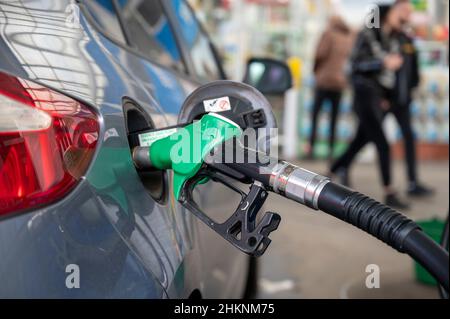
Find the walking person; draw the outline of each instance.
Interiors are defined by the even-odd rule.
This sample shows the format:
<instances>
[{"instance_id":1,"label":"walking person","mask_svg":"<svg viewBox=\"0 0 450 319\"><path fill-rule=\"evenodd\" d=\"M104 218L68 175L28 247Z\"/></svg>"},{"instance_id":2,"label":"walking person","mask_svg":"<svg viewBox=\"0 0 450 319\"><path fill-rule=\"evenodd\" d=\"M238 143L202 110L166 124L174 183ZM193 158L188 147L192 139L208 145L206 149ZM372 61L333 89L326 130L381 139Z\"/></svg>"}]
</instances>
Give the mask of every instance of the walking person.
<instances>
[{"instance_id":1,"label":"walking person","mask_svg":"<svg viewBox=\"0 0 450 319\"><path fill-rule=\"evenodd\" d=\"M408 180L408 186L407 193L411 196L421 197L433 195L433 190L418 182L417 172L416 149L416 143L412 128L410 109L412 98L412 94L415 88L417 88L420 82L420 77L417 52L412 39L407 30L413 10L412 5L409 0L397 0L394 6L394 10L398 13L403 27L401 31L396 34L399 42L404 63L397 73L397 80L394 100L390 110L395 117L400 127L403 137Z\"/></svg>"},{"instance_id":2,"label":"walking person","mask_svg":"<svg viewBox=\"0 0 450 319\"><path fill-rule=\"evenodd\" d=\"M375 144L378 157L378 161L385 199L385 203L390 206L401 209L405 209L409 206L400 199L392 185L391 176L391 168L390 147L382 127L382 122L386 111L390 106L394 96L394 91L396 84L396 73L402 66L404 62L400 52L399 43L394 34L402 28L400 16L394 11L390 5L379 5L380 28L364 28L359 34L351 57L352 77L352 83L354 90L354 110L359 120L359 124L356 135L346 151L333 165L331 169L331 174L338 174L347 171L353 159L365 143L369 141Z\"/></svg>"},{"instance_id":3,"label":"walking person","mask_svg":"<svg viewBox=\"0 0 450 319\"><path fill-rule=\"evenodd\" d=\"M417 172L415 139L412 128L411 119L410 108L413 90L419 85L420 79L417 53L412 38L405 29L409 23L412 12L412 7L409 0L397 0L392 9L398 16L403 27L400 31L396 32L395 36L399 42L400 52L404 61L401 68L397 71L396 78L396 85L393 91L393 96L390 107L383 113L383 117L390 112L394 115L399 125L403 138L404 143L408 182L407 195L415 197L423 197L430 196L435 192L418 181ZM360 135L354 145L353 151L340 161L336 161L331 170L333 172L339 172L344 183L349 184L347 173L349 172L344 168L350 165L356 155L370 140Z\"/></svg>"},{"instance_id":4,"label":"walking person","mask_svg":"<svg viewBox=\"0 0 450 319\"><path fill-rule=\"evenodd\" d=\"M307 158L313 158L317 127L318 117L324 102L328 100L331 106L329 145L329 158L331 158L334 150L335 140L335 131L341 97L343 91L347 85L347 81L345 71L345 66L348 60L351 50L353 38L351 30L342 18L338 16L332 16L329 21L328 27L324 32L317 47L314 65L315 81L316 81L315 98L312 115L312 130L307 151Z\"/></svg>"}]
</instances>

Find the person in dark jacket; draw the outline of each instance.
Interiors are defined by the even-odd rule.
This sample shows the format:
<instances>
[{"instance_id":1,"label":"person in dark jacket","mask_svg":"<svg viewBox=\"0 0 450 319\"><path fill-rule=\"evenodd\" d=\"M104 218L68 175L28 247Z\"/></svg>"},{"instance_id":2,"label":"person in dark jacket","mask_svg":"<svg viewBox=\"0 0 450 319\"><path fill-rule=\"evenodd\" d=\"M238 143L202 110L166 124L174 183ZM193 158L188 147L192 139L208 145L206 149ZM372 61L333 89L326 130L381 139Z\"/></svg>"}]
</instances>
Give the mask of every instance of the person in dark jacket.
<instances>
[{"instance_id":1,"label":"person in dark jacket","mask_svg":"<svg viewBox=\"0 0 450 319\"><path fill-rule=\"evenodd\" d=\"M351 56L352 80L354 91L354 110L359 120L359 124L356 135L346 151L332 166L331 173L336 174L343 170L347 171L353 159L361 148L361 144L365 144L368 141L374 143L377 149L379 165L385 198L385 203L389 206L402 209L406 209L408 205L398 198L397 193L392 185L391 176L391 168L390 147L382 127L382 123L386 109L390 106L394 98L396 85L397 73L403 65L404 61L401 55L399 41L395 35L402 27L400 15L389 5L378 5L379 13L380 27L366 27L359 34Z\"/></svg>"},{"instance_id":2,"label":"person in dark jacket","mask_svg":"<svg viewBox=\"0 0 450 319\"><path fill-rule=\"evenodd\" d=\"M420 79L417 52L413 42L412 38L405 29L409 22L412 11L412 7L409 0L397 0L392 9L396 11L403 26L403 30L396 32L395 36L399 44L400 50L403 60L402 67L397 71L396 78L396 85L393 91L393 95L391 100L383 115L384 116L390 112L395 116L401 130L404 142L408 181L409 181L407 192L410 196L421 197L433 195L433 190L418 182L417 173L416 156L415 139L411 123L410 106L412 99L412 91L419 85ZM354 145L353 152L343 161L336 161L330 171L335 172L340 171L344 182L348 184L347 170L341 166L349 166L355 156L369 141L368 139L358 138L359 145Z\"/></svg>"},{"instance_id":3,"label":"person in dark jacket","mask_svg":"<svg viewBox=\"0 0 450 319\"><path fill-rule=\"evenodd\" d=\"M412 39L406 28L409 24L410 19L413 9L409 0L397 0L394 9L397 10L404 26L403 30L397 34L398 40L400 44L402 56L404 60L404 63L397 73L397 80L395 92L395 98L389 111L394 115L400 127L403 137L405 148L405 155L407 167L407 174L409 183L407 192L411 196L428 196L434 194L431 189L418 182L417 172L415 140L411 123L410 107L412 100L412 94L415 88L417 88L420 82L420 78L418 60L418 55Z\"/></svg>"},{"instance_id":4,"label":"person in dark jacket","mask_svg":"<svg viewBox=\"0 0 450 319\"><path fill-rule=\"evenodd\" d=\"M331 108L329 146L329 157L331 158L333 153L335 141L335 130L336 124L342 92L347 86L347 80L345 72L345 66L350 54L353 41L353 35L351 30L342 18L338 16L332 16L329 20L329 24L319 41L316 52L314 66L315 81L316 83L315 98L312 115L312 129L307 154L309 158L313 157L314 146L316 139L317 122L319 114L323 104L327 100L331 103Z\"/></svg>"}]
</instances>

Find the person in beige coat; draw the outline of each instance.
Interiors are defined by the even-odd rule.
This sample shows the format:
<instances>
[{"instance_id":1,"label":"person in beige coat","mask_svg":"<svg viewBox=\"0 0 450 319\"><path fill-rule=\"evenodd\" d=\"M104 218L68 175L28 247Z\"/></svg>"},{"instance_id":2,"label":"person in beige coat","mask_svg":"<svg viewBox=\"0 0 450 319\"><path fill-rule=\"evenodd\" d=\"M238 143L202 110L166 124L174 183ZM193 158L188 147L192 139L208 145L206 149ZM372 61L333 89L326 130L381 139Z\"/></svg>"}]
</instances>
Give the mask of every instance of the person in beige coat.
<instances>
[{"instance_id":1,"label":"person in beige coat","mask_svg":"<svg viewBox=\"0 0 450 319\"><path fill-rule=\"evenodd\" d=\"M332 158L335 141L335 130L341 97L343 91L347 85L347 75L345 69L352 49L354 36L351 30L341 17L337 16L332 16L329 20L328 26L321 37L316 52L314 64L315 84L316 82L315 94L315 98L312 115L312 128L307 155L309 158L313 158L314 146L316 139L317 122L320 111L324 102L328 100L331 105L330 132L329 139L329 157Z\"/></svg>"}]
</instances>

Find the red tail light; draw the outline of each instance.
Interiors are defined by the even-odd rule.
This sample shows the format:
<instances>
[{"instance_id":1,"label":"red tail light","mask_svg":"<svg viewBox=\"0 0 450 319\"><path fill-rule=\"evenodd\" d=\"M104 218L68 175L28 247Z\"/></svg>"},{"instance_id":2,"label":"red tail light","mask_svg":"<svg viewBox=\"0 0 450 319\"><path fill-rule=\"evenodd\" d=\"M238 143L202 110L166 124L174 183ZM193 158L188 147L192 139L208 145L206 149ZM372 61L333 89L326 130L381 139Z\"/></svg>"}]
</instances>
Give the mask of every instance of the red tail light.
<instances>
[{"instance_id":1,"label":"red tail light","mask_svg":"<svg viewBox=\"0 0 450 319\"><path fill-rule=\"evenodd\" d=\"M99 125L97 117L89 108L68 97L32 82L11 76L0 72L0 217L10 213L21 211L51 203L61 198L74 188L77 182L85 172L93 156L99 135Z\"/></svg>"}]
</instances>

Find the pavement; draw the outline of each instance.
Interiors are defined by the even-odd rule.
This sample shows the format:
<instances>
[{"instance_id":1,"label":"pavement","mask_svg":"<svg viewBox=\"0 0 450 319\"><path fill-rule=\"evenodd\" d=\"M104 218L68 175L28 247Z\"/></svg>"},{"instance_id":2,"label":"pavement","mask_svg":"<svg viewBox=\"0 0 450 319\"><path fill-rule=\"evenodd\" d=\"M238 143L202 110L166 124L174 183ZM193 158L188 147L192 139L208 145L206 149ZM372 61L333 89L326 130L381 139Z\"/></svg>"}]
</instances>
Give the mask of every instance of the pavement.
<instances>
[{"instance_id":1,"label":"pavement","mask_svg":"<svg viewBox=\"0 0 450 319\"><path fill-rule=\"evenodd\" d=\"M260 261L259 298L420 298L438 298L437 288L419 283L415 280L413 262L408 256L397 252L380 241L369 235L328 215L310 210L272 194L267 202L267 210L277 212L283 217L278 231L271 235L272 243ZM411 209L403 213L415 220L428 219L433 217L446 218L449 207L449 162L428 162L420 164L419 173L422 181L436 190L436 194L431 198L421 200L405 198L411 204ZM351 178L353 188L382 201L381 183L376 164L356 163L352 169ZM403 162L395 162L393 168L395 185L403 194L406 187L406 174ZM379 288L366 288L366 279L369 274L365 269L370 265L375 265L379 271ZM313 171L324 174L327 170L326 162L303 162L302 166Z\"/></svg>"}]
</instances>

